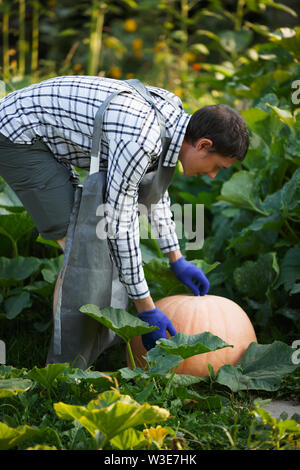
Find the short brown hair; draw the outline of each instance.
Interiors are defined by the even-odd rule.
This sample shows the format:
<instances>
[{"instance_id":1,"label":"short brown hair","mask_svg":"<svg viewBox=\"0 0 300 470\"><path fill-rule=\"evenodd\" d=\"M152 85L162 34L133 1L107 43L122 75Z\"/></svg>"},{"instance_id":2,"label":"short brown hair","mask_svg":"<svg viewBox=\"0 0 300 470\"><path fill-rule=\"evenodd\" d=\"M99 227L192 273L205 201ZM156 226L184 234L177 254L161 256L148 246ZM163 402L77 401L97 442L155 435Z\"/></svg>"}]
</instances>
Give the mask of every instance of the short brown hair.
<instances>
[{"instance_id":1,"label":"short brown hair","mask_svg":"<svg viewBox=\"0 0 300 470\"><path fill-rule=\"evenodd\" d=\"M213 143L213 148L209 151L218 153L224 157L233 157L240 161L244 159L248 150L249 144L249 135L245 120L239 113L228 105L220 104L216 105L208 105L196 111L192 116L186 129L185 140L193 145L198 139L203 138L210 139Z\"/></svg>"}]
</instances>

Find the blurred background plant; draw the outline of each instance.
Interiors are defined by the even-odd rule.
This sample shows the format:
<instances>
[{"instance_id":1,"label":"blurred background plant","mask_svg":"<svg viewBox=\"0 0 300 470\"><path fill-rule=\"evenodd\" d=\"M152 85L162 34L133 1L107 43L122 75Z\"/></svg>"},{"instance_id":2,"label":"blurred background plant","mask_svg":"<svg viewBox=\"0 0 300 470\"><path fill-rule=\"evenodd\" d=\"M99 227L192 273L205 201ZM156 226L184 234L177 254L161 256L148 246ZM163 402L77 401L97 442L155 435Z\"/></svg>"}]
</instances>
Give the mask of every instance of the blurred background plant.
<instances>
[{"instance_id":1,"label":"blurred background plant","mask_svg":"<svg viewBox=\"0 0 300 470\"><path fill-rule=\"evenodd\" d=\"M186 179L178 167L170 189L171 201L205 205L205 241L202 249L185 253L188 259L201 259L210 265L219 264L208 274L211 284L211 293L231 298L244 307L254 324L260 342L270 342L277 339L290 343L300 335L300 173L300 113L300 33L299 20L300 6L298 0L145 0L77 0L0 0L1 39L0 44L1 95L56 75L96 75L119 79L137 78L147 84L168 89L181 97L185 111L191 113L203 105L225 103L238 109L246 119L250 131L251 143L246 159L229 170L221 170L213 181L207 177ZM15 354L15 361L23 359L16 349L15 331L24 336L22 354L28 349L31 365L43 363L50 332L51 316L51 296L61 261L59 248L39 238L31 219L2 180L0 190L0 317L0 338L9 338L9 354ZM155 269L161 269L159 264L145 266L160 257L155 241L142 244L145 269L155 275ZM34 348L25 341L29 334L34 337L33 327L45 336L44 353L37 343L36 355L32 355ZM167 289L162 280L160 285L150 282L153 295ZM180 241L184 252L186 239Z\"/></svg>"}]
</instances>

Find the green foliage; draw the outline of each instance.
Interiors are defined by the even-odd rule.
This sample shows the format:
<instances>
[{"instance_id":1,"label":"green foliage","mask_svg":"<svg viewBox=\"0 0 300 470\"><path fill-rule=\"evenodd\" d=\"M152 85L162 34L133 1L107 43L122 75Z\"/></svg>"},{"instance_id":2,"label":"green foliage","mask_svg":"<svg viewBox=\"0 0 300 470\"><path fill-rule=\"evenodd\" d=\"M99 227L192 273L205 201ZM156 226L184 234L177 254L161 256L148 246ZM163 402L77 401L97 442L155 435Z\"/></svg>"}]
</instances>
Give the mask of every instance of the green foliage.
<instances>
[{"instance_id":1,"label":"green foliage","mask_svg":"<svg viewBox=\"0 0 300 470\"><path fill-rule=\"evenodd\" d=\"M25 9L18 9L19 3L3 0L0 6L3 44L2 78L8 92L51 76L89 73L124 79L132 75L148 84L166 88L181 97L185 110L190 113L207 104L225 103L239 110L246 120L250 133L250 148L244 161L227 170L222 170L213 181L206 177L186 180L178 168L170 189L171 199L181 203L205 204L205 242L202 250L185 250L186 239L179 240L185 257L202 268L210 280L210 292L233 299L245 309L254 325L260 344L251 344L238 366L223 366L215 376L211 369L209 377L200 378L176 374L176 368L186 355L206 352L205 348L226 347L221 338L177 336L161 342L146 354L146 369L123 367L107 374L92 370L84 371L57 364L29 369L0 366L0 448L41 450L68 449L182 449L299 449L299 426L296 419L275 419L252 399L260 395L295 397L299 388L299 369L291 361L291 344L300 334L299 281L300 247L300 149L299 76L300 27L296 25L297 13L283 1L260 0L230 1L224 0L208 2L205 8L196 8L194 1L152 0L137 2L129 0L119 2L52 0L44 8L39 1L21 2ZM38 361L42 364L51 322L53 289L63 260L56 243L38 238L33 222L12 190L1 179L0 195L0 339L4 338L8 348L8 360L23 365L31 364L34 350ZM189 292L174 276L154 240L141 240L145 275L154 298ZM132 335L141 334L147 326L127 312L88 306L86 312L119 334L128 343ZM147 412L160 426L145 428ZM30 324L36 329L26 333Z\"/></svg>"},{"instance_id":2,"label":"green foliage","mask_svg":"<svg viewBox=\"0 0 300 470\"><path fill-rule=\"evenodd\" d=\"M114 438L118 436L117 446L124 445L123 449L133 449L141 446L145 441L141 432L133 432L132 428L147 423L155 423L168 418L169 414L167 410L154 406L149 405L148 403L141 405L129 396L123 395L115 391L107 391L99 395L96 400L89 402L86 407L69 405L62 403L55 403L54 408L59 417L63 419L75 419L87 429L97 442L97 446L104 448L109 440L114 444Z\"/></svg>"},{"instance_id":3,"label":"green foliage","mask_svg":"<svg viewBox=\"0 0 300 470\"><path fill-rule=\"evenodd\" d=\"M221 367L217 374L216 381L221 384L225 385L235 392L239 390L260 390L273 391L278 389L283 376L294 371L298 366L292 362L292 357L293 349L282 342L276 341L269 345L265 345L254 343L250 345L237 366L225 365Z\"/></svg>"},{"instance_id":4,"label":"green foliage","mask_svg":"<svg viewBox=\"0 0 300 470\"><path fill-rule=\"evenodd\" d=\"M30 380L18 378L13 378L15 379L2 379L0 383L0 398L4 398L13 396L26 391L31 387L32 383Z\"/></svg>"},{"instance_id":5,"label":"green foliage","mask_svg":"<svg viewBox=\"0 0 300 470\"><path fill-rule=\"evenodd\" d=\"M148 333L157 329L159 327L150 326L137 317L130 314L123 309L116 309L109 307L100 310L96 305L88 304L79 308L81 312L85 313L116 333L127 343L136 336Z\"/></svg>"},{"instance_id":6,"label":"green foliage","mask_svg":"<svg viewBox=\"0 0 300 470\"><path fill-rule=\"evenodd\" d=\"M218 337L213 335L209 332L205 332L199 334L193 335L189 335L182 333L178 333L174 336L168 339L160 339L157 343L159 347L165 351L170 354L179 355L183 360L194 355L206 353L211 351L215 351L227 347L233 346L226 343Z\"/></svg>"}]
</instances>

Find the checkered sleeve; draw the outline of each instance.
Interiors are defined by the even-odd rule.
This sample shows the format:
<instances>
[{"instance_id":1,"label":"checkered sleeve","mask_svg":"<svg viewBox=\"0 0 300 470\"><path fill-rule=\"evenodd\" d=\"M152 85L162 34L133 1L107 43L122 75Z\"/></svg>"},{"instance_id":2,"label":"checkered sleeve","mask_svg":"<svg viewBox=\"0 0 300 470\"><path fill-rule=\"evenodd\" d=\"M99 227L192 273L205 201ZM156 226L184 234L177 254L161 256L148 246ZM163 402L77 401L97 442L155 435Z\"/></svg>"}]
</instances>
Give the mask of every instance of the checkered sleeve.
<instances>
[{"instance_id":1,"label":"checkered sleeve","mask_svg":"<svg viewBox=\"0 0 300 470\"><path fill-rule=\"evenodd\" d=\"M110 153L107 176L106 199L106 212L107 234L110 251L113 260L118 269L120 281L125 285L129 297L133 299L141 299L150 295L147 283L144 276L141 253L139 244L138 191L139 184L149 166L150 158L141 145L134 141L110 141L109 151Z\"/></svg>"},{"instance_id":2,"label":"checkered sleeve","mask_svg":"<svg viewBox=\"0 0 300 470\"><path fill-rule=\"evenodd\" d=\"M166 253L180 249L176 232L176 226L174 221L172 217L172 213L170 205L170 199L168 191L166 191L158 203L151 208L151 212L148 213L148 218L151 228L153 234L157 240L159 246L162 252Z\"/></svg>"}]
</instances>

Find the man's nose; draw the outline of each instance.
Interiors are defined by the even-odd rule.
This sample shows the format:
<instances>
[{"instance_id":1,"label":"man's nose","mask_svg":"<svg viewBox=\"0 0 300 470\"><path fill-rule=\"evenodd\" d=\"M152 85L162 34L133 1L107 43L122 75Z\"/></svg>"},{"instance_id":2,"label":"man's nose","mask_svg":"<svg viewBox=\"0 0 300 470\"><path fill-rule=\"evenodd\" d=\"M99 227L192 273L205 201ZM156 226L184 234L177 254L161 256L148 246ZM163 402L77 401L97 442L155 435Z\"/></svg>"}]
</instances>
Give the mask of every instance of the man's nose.
<instances>
[{"instance_id":1,"label":"man's nose","mask_svg":"<svg viewBox=\"0 0 300 470\"><path fill-rule=\"evenodd\" d=\"M215 177L217 174L219 170L214 170L216 171L209 172L208 175L211 179L215 178Z\"/></svg>"}]
</instances>

